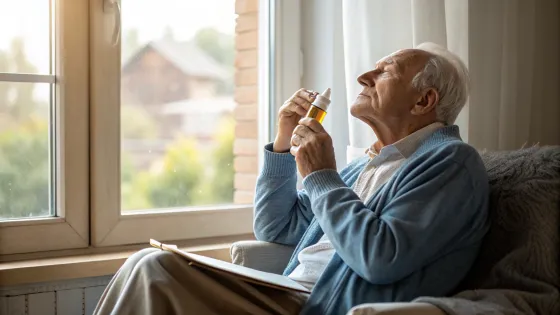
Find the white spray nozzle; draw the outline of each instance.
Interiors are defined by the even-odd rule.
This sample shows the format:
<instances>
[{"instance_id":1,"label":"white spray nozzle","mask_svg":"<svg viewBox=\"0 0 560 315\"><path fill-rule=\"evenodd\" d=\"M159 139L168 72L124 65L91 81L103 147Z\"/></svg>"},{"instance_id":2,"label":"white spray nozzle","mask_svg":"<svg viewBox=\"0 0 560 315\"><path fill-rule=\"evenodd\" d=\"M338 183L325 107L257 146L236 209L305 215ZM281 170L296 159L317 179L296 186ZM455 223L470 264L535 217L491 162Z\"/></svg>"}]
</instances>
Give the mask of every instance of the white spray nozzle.
<instances>
[{"instance_id":1,"label":"white spray nozzle","mask_svg":"<svg viewBox=\"0 0 560 315\"><path fill-rule=\"evenodd\" d=\"M315 101L311 104L318 107L325 111L327 111L328 108L330 104L331 89L327 88L322 94L318 94L316 97Z\"/></svg>"}]
</instances>

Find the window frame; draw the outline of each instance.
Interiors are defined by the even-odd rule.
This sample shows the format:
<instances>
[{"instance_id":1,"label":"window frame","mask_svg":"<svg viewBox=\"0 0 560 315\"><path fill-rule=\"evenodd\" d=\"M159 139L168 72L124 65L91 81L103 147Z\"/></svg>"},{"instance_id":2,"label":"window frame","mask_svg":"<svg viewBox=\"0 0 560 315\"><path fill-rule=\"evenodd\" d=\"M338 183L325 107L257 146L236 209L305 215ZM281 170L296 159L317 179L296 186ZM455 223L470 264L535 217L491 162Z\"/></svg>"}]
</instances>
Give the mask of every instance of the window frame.
<instances>
[{"instance_id":1,"label":"window frame","mask_svg":"<svg viewBox=\"0 0 560 315\"><path fill-rule=\"evenodd\" d=\"M252 220L253 216L253 205L237 205L194 207L171 209L159 209L157 213L132 212L121 214L120 144L120 45L111 45L111 35L114 29L114 15L103 11L103 1L90 1L90 43L91 47L90 62L91 76L90 89L91 93L90 130L91 152L91 244L96 247L141 243L147 243L151 237L162 241L195 239L249 234L253 232ZM259 18L264 15L259 12Z\"/></svg>"},{"instance_id":2,"label":"window frame","mask_svg":"<svg viewBox=\"0 0 560 315\"><path fill-rule=\"evenodd\" d=\"M83 66L88 64L88 7L86 1L54 0L54 32L54 69L55 82L52 90L55 94L51 119L55 120L50 125L55 127L50 133L55 135L54 143L55 170L50 170L57 180L55 186L57 212L55 217L34 218L0 222L0 255L68 249L84 248L89 246L89 170L88 163L89 155L88 132L88 68ZM41 75L11 74L15 78L19 77L20 82L42 82ZM9 78L9 73L3 75Z\"/></svg>"},{"instance_id":3,"label":"window frame","mask_svg":"<svg viewBox=\"0 0 560 315\"><path fill-rule=\"evenodd\" d=\"M272 142L277 132L277 114L284 101L290 98L294 92L302 88L303 75L302 24L301 18L302 14L302 0L269 0L260 2L261 6L266 5L269 13L270 22L261 27L267 31L262 33L266 38L259 38L259 67L263 67L259 71L259 133L259 147L261 151L265 144ZM258 154L259 171L263 165L263 154ZM298 173L298 189L301 188L301 177Z\"/></svg>"},{"instance_id":4,"label":"window frame","mask_svg":"<svg viewBox=\"0 0 560 315\"><path fill-rule=\"evenodd\" d=\"M302 0L270 0L272 8L270 15L272 20L272 29L268 30L271 35L270 42L270 56L272 79L269 83L270 94L268 103L259 104L259 107L271 109L267 121L270 125L270 140L273 140L277 130L276 122L277 118L277 114L284 101L290 98L294 92L300 89L303 76L303 59L301 26Z\"/></svg>"}]
</instances>

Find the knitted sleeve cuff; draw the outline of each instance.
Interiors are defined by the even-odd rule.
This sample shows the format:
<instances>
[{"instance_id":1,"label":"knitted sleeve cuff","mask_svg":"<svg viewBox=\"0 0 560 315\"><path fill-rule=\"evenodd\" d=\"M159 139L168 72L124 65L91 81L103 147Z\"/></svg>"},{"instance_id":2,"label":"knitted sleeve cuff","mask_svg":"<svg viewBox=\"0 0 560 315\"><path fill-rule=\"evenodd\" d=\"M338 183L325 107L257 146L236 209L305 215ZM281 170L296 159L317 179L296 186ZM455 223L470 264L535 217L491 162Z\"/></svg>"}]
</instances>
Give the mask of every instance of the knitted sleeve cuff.
<instances>
[{"instance_id":1,"label":"knitted sleeve cuff","mask_svg":"<svg viewBox=\"0 0 560 315\"><path fill-rule=\"evenodd\" d=\"M289 152L285 153L279 153L273 152L273 145L274 144L270 143L264 146L264 153L263 168L261 174L267 176L290 176L294 174L297 170L294 156L292 156Z\"/></svg>"},{"instance_id":2,"label":"knitted sleeve cuff","mask_svg":"<svg viewBox=\"0 0 560 315\"><path fill-rule=\"evenodd\" d=\"M303 181L303 184L310 198L313 199L333 190L339 188L344 188L348 187L342 179L337 171L328 169L314 172L305 177Z\"/></svg>"}]
</instances>

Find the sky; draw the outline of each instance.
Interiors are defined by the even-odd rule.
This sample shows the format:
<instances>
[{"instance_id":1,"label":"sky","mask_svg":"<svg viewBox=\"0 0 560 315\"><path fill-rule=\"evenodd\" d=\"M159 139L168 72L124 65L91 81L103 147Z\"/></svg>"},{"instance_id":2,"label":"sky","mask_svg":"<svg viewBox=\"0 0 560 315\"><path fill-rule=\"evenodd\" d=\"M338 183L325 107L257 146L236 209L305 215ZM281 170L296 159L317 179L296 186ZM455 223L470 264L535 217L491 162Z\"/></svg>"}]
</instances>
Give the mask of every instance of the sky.
<instances>
[{"instance_id":1,"label":"sky","mask_svg":"<svg viewBox=\"0 0 560 315\"><path fill-rule=\"evenodd\" d=\"M160 37L168 25L173 31L176 40L189 40L200 28L213 27L225 33L233 34L235 25L235 0L122 0L122 18L123 30L122 34L126 34L127 29L136 28L139 32L139 39L143 42ZM24 37L28 59L38 68L38 73L48 74L49 66L49 0L0 0L0 50L8 49L12 38L17 37ZM63 0L67 1L85 1L83 0Z\"/></svg>"}]
</instances>

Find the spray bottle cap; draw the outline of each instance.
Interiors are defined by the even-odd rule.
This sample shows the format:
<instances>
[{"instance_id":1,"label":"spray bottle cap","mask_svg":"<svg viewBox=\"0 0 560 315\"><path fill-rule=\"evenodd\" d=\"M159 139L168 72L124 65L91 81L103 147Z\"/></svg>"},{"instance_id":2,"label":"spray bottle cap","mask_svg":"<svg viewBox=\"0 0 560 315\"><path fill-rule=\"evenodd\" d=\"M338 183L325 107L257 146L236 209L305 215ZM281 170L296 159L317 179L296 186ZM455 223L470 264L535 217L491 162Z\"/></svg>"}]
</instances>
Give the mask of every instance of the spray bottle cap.
<instances>
[{"instance_id":1,"label":"spray bottle cap","mask_svg":"<svg viewBox=\"0 0 560 315\"><path fill-rule=\"evenodd\" d=\"M320 108L326 112L331 102L330 100L331 90L332 89L328 88L321 94L317 95L315 100L312 104L315 106Z\"/></svg>"}]
</instances>

